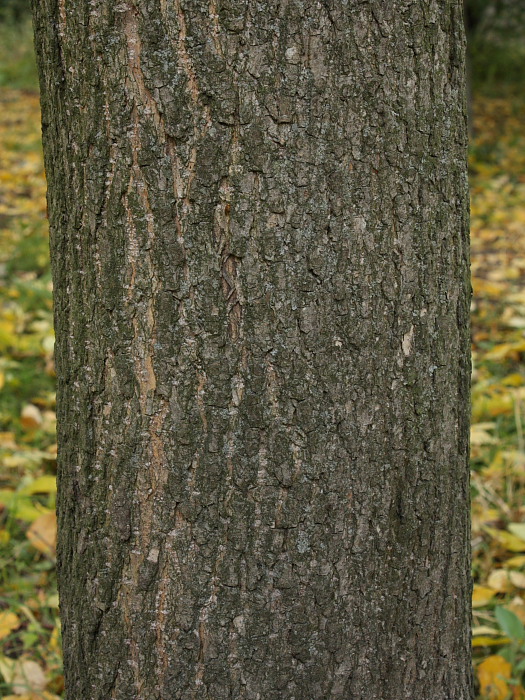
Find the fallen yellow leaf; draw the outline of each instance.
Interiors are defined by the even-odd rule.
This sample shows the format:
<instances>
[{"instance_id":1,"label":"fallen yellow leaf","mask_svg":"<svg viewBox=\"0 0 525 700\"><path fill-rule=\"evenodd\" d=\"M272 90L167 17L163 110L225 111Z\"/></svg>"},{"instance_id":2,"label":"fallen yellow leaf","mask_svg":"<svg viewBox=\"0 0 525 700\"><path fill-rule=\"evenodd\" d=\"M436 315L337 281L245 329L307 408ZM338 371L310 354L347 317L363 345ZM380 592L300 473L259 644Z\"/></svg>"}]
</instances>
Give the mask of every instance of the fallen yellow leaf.
<instances>
[{"instance_id":1,"label":"fallen yellow leaf","mask_svg":"<svg viewBox=\"0 0 525 700\"><path fill-rule=\"evenodd\" d=\"M0 446L5 448L12 449L16 449L17 445L15 439L15 434L12 432L0 432Z\"/></svg>"},{"instance_id":2,"label":"fallen yellow leaf","mask_svg":"<svg viewBox=\"0 0 525 700\"><path fill-rule=\"evenodd\" d=\"M485 526L483 529L503 547L508 551L517 552L521 552L525 551L525 540L524 540L512 533L502 530Z\"/></svg>"},{"instance_id":3,"label":"fallen yellow leaf","mask_svg":"<svg viewBox=\"0 0 525 700\"><path fill-rule=\"evenodd\" d=\"M512 584L517 588L525 589L525 573L514 571L509 572L509 577Z\"/></svg>"},{"instance_id":4,"label":"fallen yellow leaf","mask_svg":"<svg viewBox=\"0 0 525 700\"><path fill-rule=\"evenodd\" d=\"M482 647L497 646L510 643L510 639L507 637L494 637L486 635L474 637L472 641L472 647L476 648L478 647Z\"/></svg>"},{"instance_id":5,"label":"fallen yellow leaf","mask_svg":"<svg viewBox=\"0 0 525 700\"><path fill-rule=\"evenodd\" d=\"M53 512L49 512L38 517L33 523L26 533L28 539L35 548L44 554L49 556L54 557L56 552L56 543L57 527L56 514Z\"/></svg>"},{"instance_id":6,"label":"fallen yellow leaf","mask_svg":"<svg viewBox=\"0 0 525 700\"><path fill-rule=\"evenodd\" d=\"M511 677L511 664L502 657L498 655L491 655L484 660L478 667L477 672L480 685L480 691L481 695L485 696L490 700L506 700L509 690L507 682Z\"/></svg>"},{"instance_id":7,"label":"fallen yellow leaf","mask_svg":"<svg viewBox=\"0 0 525 700\"><path fill-rule=\"evenodd\" d=\"M473 421L476 422L485 417L494 417L506 414L512 414L514 410L514 401L512 395L508 389L507 392L491 396L479 395L473 397L472 416Z\"/></svg>"},{"instance_id":8,"label":"fallen yellow leaf","mask_svg":"<svg viewBox=\"0 0 525 700\"><path fill-rule=\"evenodd\" d=\"M32 660L28 659L21 659L17 661L12 682L13 690L15 694L20 695L27 692L33 693L43 691L47 683L45 675L39 664Z\"/></svg>"},{"instance_id":9,"label":"fallen yellow leaf","mask_svg":"<svg viewBox=\"0 0 525 700\"><path fill-rule=\"evenodd\" d=\"M16 346L17 340L15 330L15 323L11 320L0 320L0 345L3 350L12 346Z\"/></svg>"},{"instance_id":10,"label":"fallen yellow leaf","mask_svg":"<svg viewBox=\"0 0 525 700\"><path fill-rule=\"evenodd\" d=\"M57 652L60 651L60 628L58 624L54 628L50 638L49 644L49 648L53 651Z\"/></svg>"},{"instance_id":11,"label":"fallen yellow leaf","mask_svg":"<svg viewBox=\"0 0 525 700\"><path fill-rule=\"evenodd\" d=\"M487 444L493 444L497 442L496 438L491 435L488 430L494 427L495 423L479 423L471 426L470 431L470 442L472 446L479 446Z\"/></svg>"},{"instance_id":12,"label":"fallen yellow leaf","mask_svg":"<svg viewBox=\"0 0 525 700\"><path fill-rule=\"evenodd\" d=\"M480 507L480 503L475 503L472 515L473 521L473 525L476 531L482 529L483 525L493 522L498 520L500 516L500 512L495 508L490 508Z\"/></svg>"},{"instance_id":13,"label":"fallen yellow leaf","mask_svg":"<svg viewBox=\"0 0 525 700\"><path fill-rule=\"evenodd\" d=\"M513 557L512 557L505 562L505 565L512 568L520 568L524 566L525 566L525 555L518 555Z\"/></svg>"},{"instance_id":14,"label":"fallen yellow leaf","mask_svg":"<svg viewBox=\"0 0 525 700\"><path fill-rule=\"evenodd\" d=\"M473 277L472 281L472 285L475 296L488 296L499 297L503 295L506 291L506 287L502 285L495 284L482 279Z\"/></svg>"},{"instance_id":15,"label":"fallen yellow leaf","mask_svg":"<svg viewBox=\"0 0 525 700\"><path fill-rule=\"evenodd\" d=\"M485 354L485 360L500 361L506 358L511 354L513 347L513 343L501 343L503 344L498 344L492 347L492 349Z\"/></svg>"},{"instance_id":16,"label":"fallen yellow leaf","mask_svg":"<svg viewBox=\"0 0 525 700\"><path fill-rule=\"evenodd\" d=\"M506 377L502 380L502 384L515 387L522 386L525 382L524 377L520 374L516 373L512 373Z\"/></svg>"},{"instance_id":17,"label":"fallen yellow leaf","mask_svg":"<svg viewBox=\"0 0 525 700\"><path fill-rule=\"evenodd\" d=\"M472 628L472 634L474 637L483 635L496 636L500 635L500 632L494 628L484 625L480 625L482 626L477 626Z\"/></svg>"},{"instance_id":18,"label":"fallen yellow leaf","mask_svg":"<svg viewBox=\"0 0 525 700\"><path fill-rule=\"evenodd\" d=\"M19 627L21 623L20 620L16 614L8 611L3 611L5 612L0 613L0 639L7 637L11 632Z\"/></svg>"},{"instance_id":19,"label":"fallen yellow leaf","mask_svg":"<svg viewBox=\"0 0 525 700\"><path fill-rule=\"evenodd\" d=\"M525 542L525 523L511 523L508 527L511 533L517 537Z\"/></svg>"},{"instance_id":20,"label":"fallen yellow leaf","mask_svg":"<svg viewBox=\"0 0 525 700\"><path fill-rule=\"evenodd\" d=\"M508 571L502 569L498 569L491 572L488 578L487 583L488 587L492 589L497 592L508 592L512 590L513 586L510 580Z\"/></svg>"},{"instance_id":21,"label":"fallen yellow leaf","mask_svg":"<svg viewBox=\"0 0 525 700\"><path fill-rule=\"evenodd\" d=\"M38 493L56 493L57 488L56 483L56 477L51 475L44 475L32 481L22 488L18 490L18 493L22 495L32 495Z\"/></svg>"},{"instance_id":22,"label":"fallen yellow leaf","mask_svg":"<svg viewBox=\"0 0 525 700\"><path fill-rule=\"evenodd\" d=\"M15 660L3 655L0 655L0 673L4 679L5 683L11 684L14 673L14 669L16 662Z\"/></svg>"},{"instance_id":23,"label":"fallen yellow leaf","mask_svg":"<svg viewBox=\"0 0 525 700\"><path fill-rule=\"evenodd\" d=\"M42 416L41 412L37 407L32 404L28 404L22 409L21 416L21 422L23 427L27 429L34 429L39 427L42 423Z\"/></svg>"},{"instance_id":24,"label":"fallen yellow leaf","mask_svg":"<svg viewBox=\"0 0 525 700\"><path fill-rule=\"evenodd\" d=\"M58 593L56 593L49 596L46 601L46 605L49 607L54 608L58 608L59 606L59 600Z\"/></svg>"},{"instance_id":25,"label":"fallen yellow leaf","mask_svg":"<svg viewBox=\"0 0 525 700\"><path fill-rule=\"evenodd\" d=\"M477 608L482 607L488 604L495 594L494 590L490 588L475 584L473 589L472 598L472 604L473 608Z\"/></svg>"}]
</instances>

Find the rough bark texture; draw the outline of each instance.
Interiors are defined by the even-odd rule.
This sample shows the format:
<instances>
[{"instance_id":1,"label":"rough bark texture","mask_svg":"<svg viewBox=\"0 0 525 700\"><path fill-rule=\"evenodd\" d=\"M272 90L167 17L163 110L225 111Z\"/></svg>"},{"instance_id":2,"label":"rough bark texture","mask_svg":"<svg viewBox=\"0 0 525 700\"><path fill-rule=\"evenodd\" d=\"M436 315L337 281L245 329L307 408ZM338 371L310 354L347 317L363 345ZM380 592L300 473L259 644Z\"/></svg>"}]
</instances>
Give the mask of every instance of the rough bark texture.
<instances>
[{"instance_id":1,"label":"rough bark texture","mask_svg":"<svg viewBox=\"0 0 525 700\"><path fill-rule=\"evenodd\" d=\"M36 39L40 68L55 291L59 398L59 571L67 688L69 700L466 700L470 698L468 469L469 311L464 50L461 0L260 0L34 0Z\"/></svg>"}]
</instances>

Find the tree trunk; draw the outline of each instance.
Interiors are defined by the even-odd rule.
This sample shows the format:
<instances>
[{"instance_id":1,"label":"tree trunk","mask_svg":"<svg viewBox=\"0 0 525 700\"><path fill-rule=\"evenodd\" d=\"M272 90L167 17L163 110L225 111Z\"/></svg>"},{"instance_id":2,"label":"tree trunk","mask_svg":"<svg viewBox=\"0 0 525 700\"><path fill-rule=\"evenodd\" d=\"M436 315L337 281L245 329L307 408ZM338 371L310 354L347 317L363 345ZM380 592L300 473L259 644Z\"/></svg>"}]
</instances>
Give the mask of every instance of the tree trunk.
<instances>
[{"instance_id":1,"label":"tree trunk","mask_svg":"<svg viewBox=\"0 0 525 700\"><path fill-rule=\"evenodd\" d=\"M464 42L461 0L428 1L182 0L34 0L36 39L40 67L56 314L59 436L59 578L67 692L69 700L466 700L471 697L469 621L470 600L468 486L469 305Z\"/></svg>"}]
</instances>

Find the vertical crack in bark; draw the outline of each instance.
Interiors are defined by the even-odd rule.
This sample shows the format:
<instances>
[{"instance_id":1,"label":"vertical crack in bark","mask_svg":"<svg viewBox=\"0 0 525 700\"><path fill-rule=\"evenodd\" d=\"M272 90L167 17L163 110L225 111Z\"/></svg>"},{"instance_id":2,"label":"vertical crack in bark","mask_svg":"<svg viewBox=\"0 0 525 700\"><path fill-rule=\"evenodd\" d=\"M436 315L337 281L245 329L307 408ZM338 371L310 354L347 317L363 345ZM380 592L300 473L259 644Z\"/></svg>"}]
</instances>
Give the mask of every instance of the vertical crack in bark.
<instances>
[{"instance_id":1,"label":"vertical crack in bark","mask_svg":"<svg viewBox=\"0 0 525 700\"><path fill-rule=\"evenodd\" d=\"M58 31L59 37L63 40L66 35L67 25L66 0L58 0Z\"/></svg>"},{"instance_id":2,"label":"vertical crack in bark","mask_svg":"<svg viewBox=\"0 0 525 700\"><path fill-rule=\"evenodd\" d=\"M185 48L186 32L185 18L179 2L175 4L179 25L179 34L176 47L181 66L187 76L191 98L195 109L194 116L194 134L189 160L184 174L175 138L167 133L164 118L153 96L146 85L140 61L142 46L138 25L137 8L132 3L124 16L124 31L127 42L128 63L137 98L137 104L142 105L143 114L152 116L161 143L165 144L166 151L171 163L174 193L176 198L175 221L178 242L184 252L184 273L186 281L190 283L190 271L187 251L184 239L185 222L190 206L190 194L197 158L198 144L211 124L209 108L200 105L198 86L191 60ZM161 9L164 17L167 11L166 0L161 0L163 4ZM199 111L202 112L203 128L199 131ZM182 217L179 209L178 202L183 202ZM182 304L179 309L180 313L186 314ZM190 286L190 296L194 295Z\"/></svg>"},{"instance_id":3,"label":"vertical crack in bark","mask_svg":"<svg viewBox=\"0 0 525 700\"><path fill-rule=\"evenodd\" d=\"M187 212L191 205L190 194L195 175L195 168L197 160L198 145L209 128L212 122L209 107L202 104L197 77L191 58L186 47L187 32L185 15L182 7L181 0L174 0L174 6L178 22L179 30L177 48L180 64L187 77L190 96L194 107L194 130L193 143L187 168L186 190L184 196L184 204ZM199 129L199 114L200 112L203 125Z\"/></svg>"},{"instance_id":4,"label":"vertical crack in bark","mask_svg":"<svg viewBox=\"0 0 525 700\"><path fill-rule=\"evenodd\" d=\"M159 686L163 685L166 675L169 671L172 660L169 647L175 648L180 630L176 629L168 639L166 632L170 612L169 607L170 595L181 595L180 583L176 582L170 572L173 568L180 569L180 563L176 546L174 546L174 539L184 530L188 528L188 524L176 504L174 512L175 526L173 530L166 535L163 545L163 561L159 571L157 591L155 599L155 627L156 633L155 650L157 654L156 669Z\"/></svg>"},{"instance_id":5,"label":"vertical crack in bark","mask_svg":"<svg viewBox=\"0 0 525 700\"><path fill-rule=\"evenodd\" d=\"M228 330L230 339L235 342L239 339L242 333L242 293L240 281L240 270L241 258L231 252L231 176L243 170L239 163L241 158L240 141L240 125L238 118L233 126L230 147L229 175L222 180L219 190L219 201L215 209L213 235L214 240L220 260L221 285L226 304L226 313L228 321Z\"/></svg>"},{"instance_id":6,"label":"vertical crack in bark","mask_svg":"<svg viewBox=\"0 0 525 700\"><path fill-rule=\"evenodd\" d=\"M228 332L231 339L234 342L238 340L241 334L242 308L240 298L240 287L238 267L241 260L232 254L224 253L221 271L223 293L227 303Z\"/></svg>"},{"instance_id":7,"label":"vertical crack in bark","mask_svg":"<svg viewBox=\"0 0 525 700\"><path fill-rule=\"evenodd\" d=\"M195 497L195 489L198 469L201 461L201 455L205 448L206 440L208 436L208 421L206 413L206 406L204 398L205 394L205 388L208 380L205 371L200 367L196 372L197 385L195 394L195 398L202 426L202 444L198 446L191 461L188 477L188 490L193 504Z\"/></svg>"},{"instance_id":8,"label":"vertical crack in bark","mask_svg":"<svg viewBox=\"0 0 525 700\"><path fill-rule=\"evenodd\" d=\"M219 22L219 17L217 4L217 0L209 0L209 14L212 24L212 34L214 45L216 52L219 56L223 57L224 55L220 40L221 30Z\"/></svg>"},{"instance_id":9,"label":"vertical crack in bark","mask_svg":"<svg viewBox=\"0 0 525 700\"><path fill-rule=\"evenodd\" d=\"M169 409L169 402L156 394L157 382L154 365L157 334L155 310L160 284L157 270L151 254L156 236L154 215L149 199L148 187L139 162L139 155L143 149L140 136L139 106L153 121L159 135L166 143L164 123L156 104L145 84L140 62L141 45L135 9L132 5L124 17L124 28L127 41L128 60L131 90L135 97L130 137L132 164L128 189L123 199L126 215L128 235L128 259L131 272L127 293L128 304L133 307L132 320L134 334L132 355L135 359L135 372L138 388L138 400L143 424L149 435L144 456L144 464L139 467L135 487L134 501L138 507L134 542L120 594L120 601L127 624L132 650L136 686L139 693L143 681L140 669L141 658L139 653L141 633L134 622L141 605L141 576L148 566L157 566L161 547L155 525L159 499L164 499L164 491L168 478L167 462L162 431ZM131 195L137 195L146 224L146 245L141 245L135 223L137 216L130 202ZM137 286L146 277L152 290L146 301L146 308L141 312L140 293ZM157 599L158 606L163 604L163 596Z\"/></svg>"}]
</instances>

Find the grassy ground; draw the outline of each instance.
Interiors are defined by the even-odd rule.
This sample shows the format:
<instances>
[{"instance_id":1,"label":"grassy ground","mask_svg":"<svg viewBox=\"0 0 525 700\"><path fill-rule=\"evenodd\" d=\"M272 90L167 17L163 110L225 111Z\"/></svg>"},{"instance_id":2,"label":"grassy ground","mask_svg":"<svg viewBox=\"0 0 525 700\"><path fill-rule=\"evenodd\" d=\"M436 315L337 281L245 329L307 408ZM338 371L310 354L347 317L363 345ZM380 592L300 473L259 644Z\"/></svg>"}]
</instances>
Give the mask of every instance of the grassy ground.
<instances>
[{"instance_id":1,"label":"grassy ground","mask_svg":"<svg viewBox=\"0 0 525 700\"><path fill-rule=\"evenodd\" d=\"M525 103L510 91L507 96L475 98L474 138L470 157L472 216L472 266L474 297L472 319L474 369L473 373L471 449L472 465L473 570L475 583L473 601L473 640L478 677L483 697L499 700L525 698L523 687L525 664L525 454L525 278L525 127L522 116Z\"/></svg>"},{"instance_id":2,"label":"grassy ground","mask_svg":"<svg viewBox=\"0 0 525 700\"><path fill-rule=\"evenodd\" d=\"M37 74L32 43L32 28L29 17L20 22L12 22L0 12L0 86L20 89L34 92L37 87Z\"/></svg>"},{"instance_id":3,"label":"grassy ground","mask_svg":"<svg viewBox=\"0 0 525 700\"><path fill-rule=\"evenodd\" d=\"M51 283L49 271L44 177L42 160L36 76L30 41L30 24L8 32L0 31L0 697L6 700L13 694L19 699L59 698L63 688L55 572L55 541L56 523L54 512L56 452L55 434L53 346Z\"/></svg>"},{"instance_id":4,"label":"grassy ground","mask_svg":"<svg viewBox=\"0 0 525 700\"><path fill-rule=\"evenodd\" d=\"M0 32L0 697L27 700L52 700L63 696L55 570L56 523L54 514L56 451L55 436L53 341L45 195L35 70L30 45L30 25L26 22L15 32ZM525 148L524 100L516 89L497 90L492 83L490 97L477 92L474 99L475 133L471 149L473 312L473 363L472 490L474 596L473 600L473 640L479 697L485 700L524 700L525 646Z\"/></svg>"}]
</instances>

